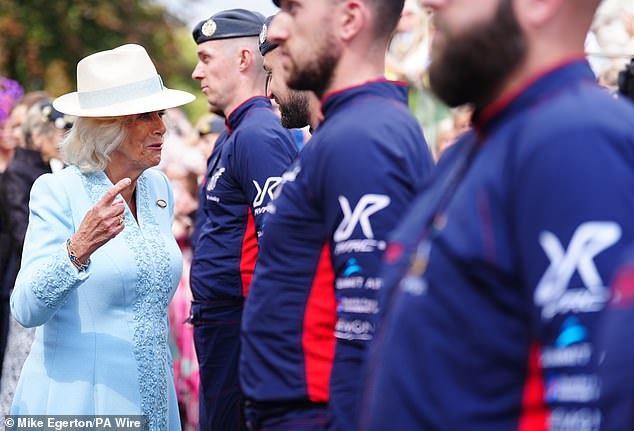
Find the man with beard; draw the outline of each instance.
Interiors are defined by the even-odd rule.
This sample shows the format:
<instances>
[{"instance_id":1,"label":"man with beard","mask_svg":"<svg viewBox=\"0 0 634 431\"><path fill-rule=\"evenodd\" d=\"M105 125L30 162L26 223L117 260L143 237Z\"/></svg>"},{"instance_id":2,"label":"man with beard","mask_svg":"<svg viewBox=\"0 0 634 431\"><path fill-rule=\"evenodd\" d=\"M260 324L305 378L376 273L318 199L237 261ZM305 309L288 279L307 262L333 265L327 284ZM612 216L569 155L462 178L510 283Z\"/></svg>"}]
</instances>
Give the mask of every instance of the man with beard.
<instances>
[{"instance_id":1,"label":"man with beard","mask_svg":"<svg viewBox=\"0 0 634 431\"><path fill-rule=\"evenodd\" d=\"M291 89L314 92L321 99L324 119L292 168L283 175L283 183L276 199L271 202L259 259L243 319L243 348L240 365L241 383L247 399L246 416L251 429L326 430L354 430L361 387L361 369L367 347L373 336L372 317L379 309L377 296L382 284L378 271L388 235L433 169L433 163L421 130L408 108L406 86L384 80L386 46L399 18L404 1L382 0L283 0L276 2L282 9L272 22L268 34L281 58L285 80Z\"/></svg>"},{"instance_id":2,"label":"man with beard","mask_svg":"<svg viewBox=\"0 0 634 431\"><path fill-rule=\"evenodd\" d=\"M263 68L267 75L265 89L266 96L276 101L280 110L282 126L289 129L296 128L302 128L308 125L314 131L323 117L321 113L320 103L314 93L307 91L300 91L289 89L285 82L282 67L282 54L277 50L278 44L271 42L268 38L268 29L274 16L267 17L260 34L260 52L263 57Z\"/></svg>"},{"instance_id":3,"label":"man with beard","mask_svg":"<svg viewBox=\"0 0 634 431\"><path fill-rule=\"evenodd\" d=\"M194 28L193 37L197 44L198 62L192 74L193 78L199 81L211 107L221 110L225 117L226 131L220 135L210 158L201 192L191 273L191 287L193 298L191 320L194 326L194 338L200 373L200 430L239 430L244 428L238 373L240 342L240 323L244 300L248 292L258 253L258 240L262 233L268 201L281 181L281 175L297 155L290 133L281 126L269 100L262 95L265 82L261 56L258 50L258 36L265 19L261 14L241 9L233 9L220 12L201 22Z\"/></svg>"},{"instance_id":4,"label":"man with beard","mask_svg":"<svg viewBox=\"0 0 634 431\"><path fill-rule=\"evenodd\" d=\"M441 159L433 183L421 194L388 246L385 273L386 310L371 352L361 429L506 431L515 430L598 430L603 419L596 405L602 386L594 367L601 353L597 347L596 324L609 296L605 286L614 276L622 250L634 240L634 156L634 110L599 88L584 57L584 39L600 0L481 0L475 8L473 0L422 0L434 10L435 32L429 78L433 90L450 105L474 104L473 130L466 133Z\"/></svg>"}]
</instances>

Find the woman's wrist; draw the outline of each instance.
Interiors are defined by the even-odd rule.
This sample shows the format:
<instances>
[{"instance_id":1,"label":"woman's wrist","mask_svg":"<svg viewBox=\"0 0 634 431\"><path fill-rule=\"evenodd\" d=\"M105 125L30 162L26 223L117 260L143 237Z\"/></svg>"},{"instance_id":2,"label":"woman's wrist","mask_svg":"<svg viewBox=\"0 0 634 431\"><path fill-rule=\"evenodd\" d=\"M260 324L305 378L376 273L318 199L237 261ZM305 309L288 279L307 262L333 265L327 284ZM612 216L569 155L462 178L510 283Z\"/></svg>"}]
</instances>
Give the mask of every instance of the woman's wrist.
<instances>
[{"instance_id":1,"label":"woman's wrist","mask_svg":"<svg viewBox=\"0 0 634 431\"><path fill-rule=\"evenodd\" d=\"M78 271L85 271L90 263L90 259L88 257L79 255L76 250L72 241L72 237L67 240L66 245L68 256L72 264L76 267Z\"/></svg>"}]
</instances>

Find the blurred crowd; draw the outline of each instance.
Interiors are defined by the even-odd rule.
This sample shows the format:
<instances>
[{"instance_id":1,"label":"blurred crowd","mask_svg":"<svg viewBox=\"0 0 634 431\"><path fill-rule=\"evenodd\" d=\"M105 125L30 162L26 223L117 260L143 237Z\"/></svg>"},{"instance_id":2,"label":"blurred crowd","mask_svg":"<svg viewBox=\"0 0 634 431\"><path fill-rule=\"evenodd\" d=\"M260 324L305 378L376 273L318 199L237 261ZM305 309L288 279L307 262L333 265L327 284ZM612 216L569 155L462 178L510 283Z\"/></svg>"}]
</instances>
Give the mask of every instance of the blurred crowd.
<instances>
[{"instance_id":1,"label":"blurred crowd","mask_svg":"<svg viewBox=\"0 0 634 431\"><path fill-rule=\"evenodd\" d=\"M436 159L442 154L443 150L468 128L471 110L468 106L450 109L435 97L429 89L427 69L431 56L431 41L434 31L429 11L424 9L417 0L406 0L401 19L387 53L386 62L386 74L388 78L402 81L408 83L410 107L423 129L426 138ZM604 0L597 13L593 24L586 40L586 51L591 65L600 83L612 91L616 91L618 73L634 54L634 3L621 0Z\"/></svg>"},{"instance_id":2,"label":"blurred crowd","mask_svg":"<svg viewBox=\"0 0 634 431\"><path fill-rule=\"evenodd\" d=\"M2 371L0 382L0 415L7 414L13 395L13 390L34 333L32 329L24 329L9 318L8 300L18 269L28 217L28 191L38 175L64 168L57 154L57 147L65 131L72 126L73 118L53 110L51 95L39 91L25 93L19 82L0 77L0 274L1 290L0 352L11 352L0 356ZM167 131L160 169L167 174L175 191L175 219L173 230L184 257L182 279L170 307L171 332L176 386L182 410L184 429L196 430L199 380L191 326L185 324L192 298L189 286L189 270L192 253L190 240L197 208L197 190L216 139L225 126L223 118L211 113L190 121L182 110L176 108L166 111ZM436 160L463 132L469 129L472 110L467 106L450 109L432 95L428 87L427 68L430 60L431 40L434 33L429 14L416 0L406 0L401 20L388 48L386 77L408 83L410 108L420 123ZM618 73L634 54L634 2L606 0L600 8L586 43L590 62L599 81L611 90L616 87ZM301 132L295 136L306 136Z\"/></svg>"}]
</instances>

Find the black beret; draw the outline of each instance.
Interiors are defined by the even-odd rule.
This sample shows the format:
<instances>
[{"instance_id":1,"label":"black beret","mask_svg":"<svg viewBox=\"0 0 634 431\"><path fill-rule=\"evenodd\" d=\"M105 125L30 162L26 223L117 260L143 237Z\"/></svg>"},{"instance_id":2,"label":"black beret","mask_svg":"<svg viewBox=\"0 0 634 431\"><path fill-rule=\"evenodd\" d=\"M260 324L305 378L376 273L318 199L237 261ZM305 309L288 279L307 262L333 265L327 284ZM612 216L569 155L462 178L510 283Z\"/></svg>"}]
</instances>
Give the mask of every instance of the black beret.
<instances>
[{"instance_id":1,"label":"black beret","mask_svg":"<svg viewBox=\"0 0 634 431\"><path fill-rule=\"evenodd\" d=\"M272 50L278 47L278 44L272 42L268 40L268 29L274 17L274 15L266 18L265 23L263 24L261 32L259 36L259 49L262 56L263 56Z\"/></svg>"},{"instance_id":2,"label":"black beret","mask_svg":"<svg viewBox=\"0 0 634 431\"><path fill-rule=\"evenodd\" d=\"M222 11L198 23L192 33L197 45L207 41L243 37L258 36L260 33L265 20L265 17L260 13L243 9L233 9Z\"/></svg>"}]
</instances>

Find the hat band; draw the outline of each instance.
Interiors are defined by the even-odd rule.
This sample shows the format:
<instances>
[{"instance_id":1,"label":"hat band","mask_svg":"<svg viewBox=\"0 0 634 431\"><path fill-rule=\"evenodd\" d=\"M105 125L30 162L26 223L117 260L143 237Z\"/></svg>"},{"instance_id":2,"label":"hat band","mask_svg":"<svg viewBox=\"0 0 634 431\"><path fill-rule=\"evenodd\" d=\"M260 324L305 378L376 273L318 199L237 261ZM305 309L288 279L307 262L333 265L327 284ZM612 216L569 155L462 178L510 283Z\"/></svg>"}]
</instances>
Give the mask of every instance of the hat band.
<instances>
[{"instance_id":1,"label":"hat band","mask_svg":"<svg viewBox=\"0 0 634 431\"><path fill-rule=\"evenodd\" d=\"M144 97L150 96L162 92L164 88L160 75L158 74L150 78L127 84L106 89L87 92L77 92L80 108L83 109L90 109L113 105L127 102Z\"/></svg>"}]
</instances>

